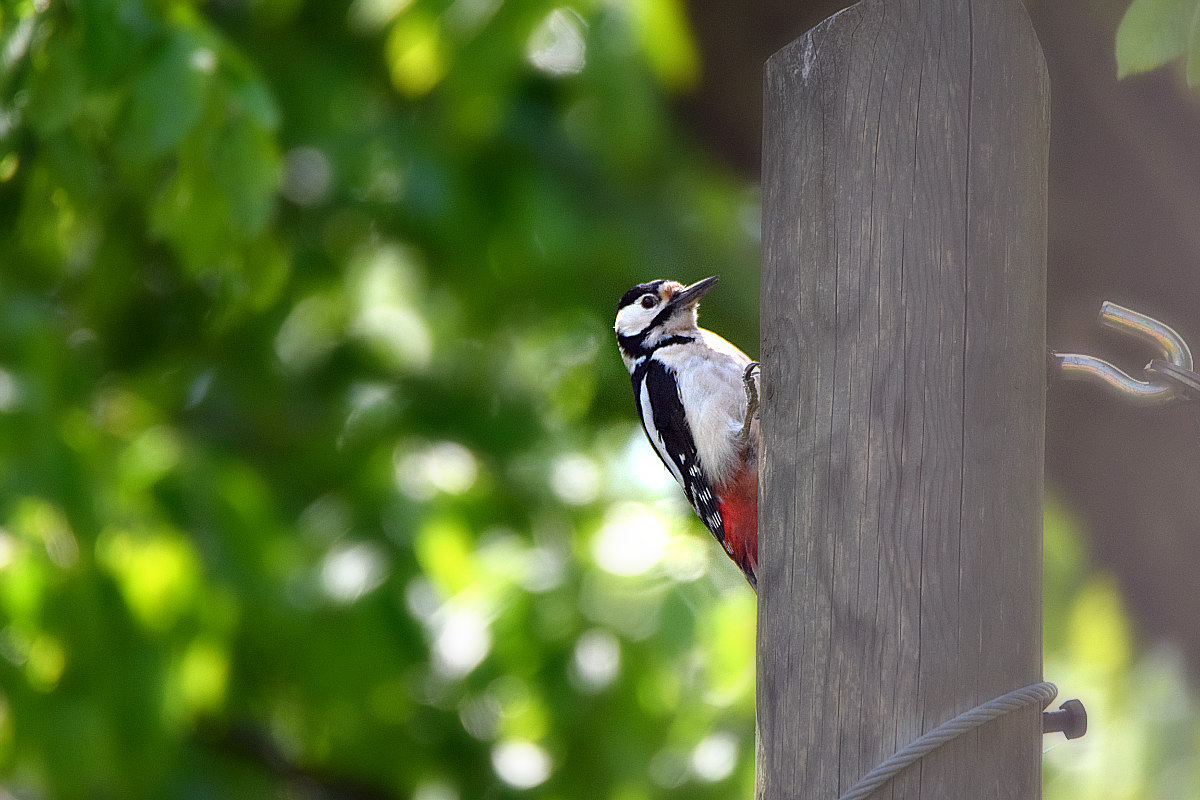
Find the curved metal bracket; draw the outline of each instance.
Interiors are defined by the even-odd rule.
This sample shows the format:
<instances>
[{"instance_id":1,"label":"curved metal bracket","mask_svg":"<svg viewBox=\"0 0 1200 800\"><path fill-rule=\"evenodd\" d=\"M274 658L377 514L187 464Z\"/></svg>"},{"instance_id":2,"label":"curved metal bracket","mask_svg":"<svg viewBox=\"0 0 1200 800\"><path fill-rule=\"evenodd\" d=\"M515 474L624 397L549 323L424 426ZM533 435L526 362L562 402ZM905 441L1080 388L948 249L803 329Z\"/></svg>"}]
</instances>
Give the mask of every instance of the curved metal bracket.
<instances>
[{"instance_id":1,"label":"curved metal bracket","mask_svg":"<svg viewBox=\"0 0 1200 800\"><path fill-rule=\"evenodd\" d=\"M1075 380L1091 380L1103 383L1122 398L1138 404L1151 405L1166 403L1180 396L1176 389L1148 371L1149 381L1137 380L1107 361L1089 355L1052 353L1051 358L1058 363L1064 378ZM1170 327L1153 318L1106 300L1101 307L1099 319L1101 325L1130 335L1156 347L1169 363L1188 371L1193 369L1193 359L1189 347L1181 336Z\"/></svg>"}]
</instances>

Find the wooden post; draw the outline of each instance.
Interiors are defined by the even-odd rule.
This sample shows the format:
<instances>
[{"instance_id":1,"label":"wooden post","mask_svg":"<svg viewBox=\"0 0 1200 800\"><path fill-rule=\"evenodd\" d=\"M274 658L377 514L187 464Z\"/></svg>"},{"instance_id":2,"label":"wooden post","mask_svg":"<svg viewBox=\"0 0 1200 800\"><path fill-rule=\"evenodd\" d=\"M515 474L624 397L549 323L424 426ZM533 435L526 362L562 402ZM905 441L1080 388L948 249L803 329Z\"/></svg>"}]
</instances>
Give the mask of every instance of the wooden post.
<instances>
[{"instance_id":1,"label":"wooden post","mask_svg":"<svg viewBox=\"0 0 1200 800\"><path fill-rule=\"evenodd\" d=\"M1044 345L1048 83L1042 52L1019 0L865 0L822 23L768 60L765 83L762 473L758 688L760 758L757 796L769 800L835 800L878 762L940 723L997 695L1041 680L1041 525L1045 366ZM880 798L1034 798L1040 796L1040 708L1008 715L942 747L877 792Z\"/></svg>"}]
</instances>

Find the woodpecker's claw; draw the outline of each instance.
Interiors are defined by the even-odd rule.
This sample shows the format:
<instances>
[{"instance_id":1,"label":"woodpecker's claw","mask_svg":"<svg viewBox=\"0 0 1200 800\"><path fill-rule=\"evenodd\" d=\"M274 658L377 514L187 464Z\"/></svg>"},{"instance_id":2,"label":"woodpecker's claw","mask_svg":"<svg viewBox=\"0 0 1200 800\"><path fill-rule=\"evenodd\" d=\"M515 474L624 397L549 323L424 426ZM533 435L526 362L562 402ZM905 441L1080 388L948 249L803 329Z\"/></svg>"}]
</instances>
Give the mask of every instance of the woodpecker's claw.
<instances>
[{"instance_id":1,"label":"woodpecker's claw","mask_svg":"<svg viewBox=\"0 0 1200 800\"><path fill-rule=\"evenodd\" d=\"M757 384L753 373L760 368L759 362L751 362L746 367L743 373L743 381L747 402L745 420L739 437L743 447L747 446L753 419L758 418L759 400Z\"/></svg>"}]
</instances>

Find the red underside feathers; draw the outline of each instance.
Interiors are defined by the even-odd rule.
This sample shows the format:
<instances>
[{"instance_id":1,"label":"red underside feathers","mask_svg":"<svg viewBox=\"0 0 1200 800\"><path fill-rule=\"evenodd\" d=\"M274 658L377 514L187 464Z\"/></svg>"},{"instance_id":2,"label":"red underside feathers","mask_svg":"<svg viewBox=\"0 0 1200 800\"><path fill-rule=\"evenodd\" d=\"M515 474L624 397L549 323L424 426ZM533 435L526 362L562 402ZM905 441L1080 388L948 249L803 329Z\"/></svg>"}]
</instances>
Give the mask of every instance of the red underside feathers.
<instances>
[{"instance_id":1,"label":"red underside feathers","mask_svg":"<svg viewBox=\"0 0 1200 800\"><path fill-rule=\"evenodd\" d=\"M725 541L729 555L745 573L752 586L757 586L757 511L758 479L757 470L751 465L747 465L734 474L729 481L717 488L716 494L725 530Z\"/></svg>"}]
</instances>

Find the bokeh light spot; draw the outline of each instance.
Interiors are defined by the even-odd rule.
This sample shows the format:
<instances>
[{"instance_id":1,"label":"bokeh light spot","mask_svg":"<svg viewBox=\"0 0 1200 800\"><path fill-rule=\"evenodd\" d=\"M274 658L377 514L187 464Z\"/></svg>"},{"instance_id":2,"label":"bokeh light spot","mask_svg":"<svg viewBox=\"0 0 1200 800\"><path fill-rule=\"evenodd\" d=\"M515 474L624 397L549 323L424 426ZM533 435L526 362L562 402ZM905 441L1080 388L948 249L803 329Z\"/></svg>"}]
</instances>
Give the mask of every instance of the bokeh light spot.
<instances>
[{"instance_id":1,"label":"bokeh light spot","mask_svg":"<svg viewBox=\"0 0 1200 800\"><path fill-rule=\"evenodd\" d=\"M17 553L17 540L7 528L0 527L0 571L2 571L11 565L15 561Z\"/></svg>"},{"instance_id":2,"label":"bokeh light spot","mask_svg":"<svg viewBox=\"0 0 1200 800\"><path fill-rule=\"evenodd\" d=\"M400 14L411 4L413 0L355 0L351 3L348 13L348 21L351 29L364 33L374 33L378 31Z\"/></svg>"},{"instance_id":3,"label":"bokeh light spot","mask_svg":"<svg viewBox=\"0 0 1200 800\"><path fill-rule=\"evenodd\" d=\"M324 358L341 341L344 322L343 299L333 294L314 294L296 303L284 321L275 339L275 353L284 366L296 371L308 369Z\"/></svg>"},{"instance_id":4,"label":"bokeh light spot","mask_svg":"<svg viewBox=\"0 0 1200 800\"><path fill-rule=\"evenodd\" d=\"M668 747L656 753L652 758L649 765L649 775L654 782L663 788L674 788L679 786L686 780L688 773L688 760L686 752L674 747Z\"/></svg>"},{"instance_id":5,"label":"bokeh light spot","mask_svg":"<svg viewBox=\"0 0 1200 800\"><path fill-rule=\"evenodd\" d=\"M10 413L18 409L21 403L22 395L20 384L12 373L0 368L0 413Z\"/></svg>"},{"instance_id":6,"label":"bokeh light spot","mask_svg":"<svg viewBox=\"0 0 1200 800\"><path fill-rule=\"evenodd\" d=\"M571 676L576 686L587 692L598 692L610 686L617 677L620 669L620 647L617 638L609 631L597 628L586 632L577 640L573 653Z\"/></svg>"},{"instance_id":7,"label":"bokeh light spot","mask_svg":"<svg viewBox=\"0 0 1200 800\"><path fill-rule=\"evenodd\" d=\"M192 51L189 58L189 64L190 68L197 72L204 74L212 74L216 70L218 63L217 57L213 50L204 47L200 47Z\"/></svg>"},{"instance_id":8,"label":"bokeh light spot","mask_svg":"<svg viewBox=\"0 0 1200 800\"><path fill-rule=\"evenodd\" d=\"M552 766L551 759L544 749L531 742L516 740L499 743L492 751L492 763L497 775L507 784L518 789L528 789L538 786L549 778Z\"/></svg>"},{"instance_id":9,"label":"bokeh light spot","mask_svg":"<svg viewBox=\"0 0 1200 800\"><path fill-rule=\"evenodd\" d=\"M413 794L412 800L459 800L460 795L452 785L444 781L427 781L418 785Z\"/></svg>"},{"instance_id":10,"label":"bokeh light spot","mask_svg":"<svg viewBox=\"0 0 1200 800\"><path fill-rule=\"evenodd\" d=\"M418 97L427 93L437 85L445 74L446 66L438 23L436 19L411 11L395 21L386 43L386 51L393 85L401 94L411 97Z\"/></svg>"},{"instance_id":11,"label":"bokeh light spot","mask_svg":"<svg viewBox=\"0 0 1200 800\"><path fill-rule=\"evenodd\" d=\"M67 654L59 640L47 634L42 634L32 641L25 666L27 678L31 687L38 691L49 692L57 686L66 666Z\"/></svg>"},{"instance_id":12,"label":"bokeh light spot","mask_svg":"<svg viewBox=\"0 0 1200 800\"><path fill-rule=\"evenodd\" d=\"M577 74L583 70L586 62L585 22L574 10L565 7L553 10L541 21L531 34L526 46L526 56L533 66L550 75L561 76Z\"/></svg>"},{"instance_id":13,"label":"bokeh light spot","mask_svg":"<svg viewBox=\"0 0 1200 800\"><path fill-rule=\"evenodd\" d=\"M408 450L402 447L397 448L395 462L395 477L399 489L414 500L429 501L439 492L456 495L466 492L474 485L479 470L474 455L465 447L454 442L444 441L435 443L418 450Z\"/></svg>"},{"instance_id":14,"label":"bokeh light spot","mask_svg":"<svg viewBox=\"0 0 1200 800\"><path fill-rule=\"evenodd\" d=\"M333 178L333 171L328 159L319 149L309 146L299 146L289 151L284 159L281 191L286 198L297 205L309 207L317 205L326 199L332 186Z\"/></svg>"},{"instance_id":15,"label":"bokeh light spot","mask_svg":"<svg viewBox=\"0 0 1200 800\"><path fill-rule=\"evenodd\" d=\"M353 544L335 546L325 557L321 571L321 585L327 596L337 603L346 604L352 603L382 583L388 572L388 564L385 554L379 546L367 541Z\"/></svg>"},{"instance_id":16,"label":"bokeh light spot","mask_svg":"<svg viewBox=\"0 0 1200 800\"><path fill-rule=\"evenodd\" d=\"M551 487L560 500L569 505L585 505L596 500L601 489L601 472L594 460L580 453L568 453L557 458L551 468L550 481Z\"/></svg>"},{"instance_id":17,"label":"bokeh light spot","mask_svg":"<svg viewBox=\"0 0 1200 800\"><path fill-rule=\"evenodd\" d=\"M219 708L225 697L229 674L229 656L225 648L215 642L199 640L192 643L185 652L178 667L178 688L181 699L189 712L212 712Z\"/></svg>"},{"instance_id":18,"label":"bokeh light spot","mask_svg":"<svg viewBox=\"0 0 1200 800\"><path fill-rule=\"evenodd\" d=\"M470 673L489 654L492 644L492 636L487 618L477 609L468 604L451 604L442 607L433 620L436 633L433 645L433 662L435 670L443 677L450 679L459 679Z\"/></svg>"},{"instance_id":19,"label":"bokeh light spot","mask_svg":"<svg viewBox=\"0 0 1200 800\"><path fill-rule=\"evenodd\" d=\"M669 537L665 521L648 506L638 503L622 503L609 510L604 523L592 540L592 556L601 568L616 575L631 576L645 573L659 564L666 550Z\"/></svg>"},{"instance_id":20,"label":"bokeh light spot","mask_svg":"<svg viewBox=\"0 0 1200 800\"><path fill-rule=\"evenodd\" d=\"M161 631L168 629L194 600L201 576L199 559L191 545L184 537L172 531L137 532L110 527L102 532L96 543L97 558L116 579L127 605L141 623L149 629Z\"/></svg>"},{"instance_id":21,"label":"bokeh light spot","mask_svg":"<svg viewBox=\"0 0 1200 800\"><path fill-rule=\"evenodd\" d=\"M353 255L348 270L348 289L354 301L355 309L351 325L351 332L365 341L391 369L408 371L424 369L433 356L433 338L426 321L418 312L415 306L420 300L420 289L417 278L420 268L412 249L396 244L388 244L364 248Z\"/></svg>"},{"instance_id":22,"label":"bokeh light spot","mask_svg":"<svg viewBox=\"0 0 1200 800\"><path fill-rule=\"evenodd\" d=\"M700 741L692 751L690 762L692 771L700 780L707 782L716 782L727 778L732 772L737 763L738 749L737 741L731 733L722 731L711 734Z\"/></svg>"}]
</instances>

